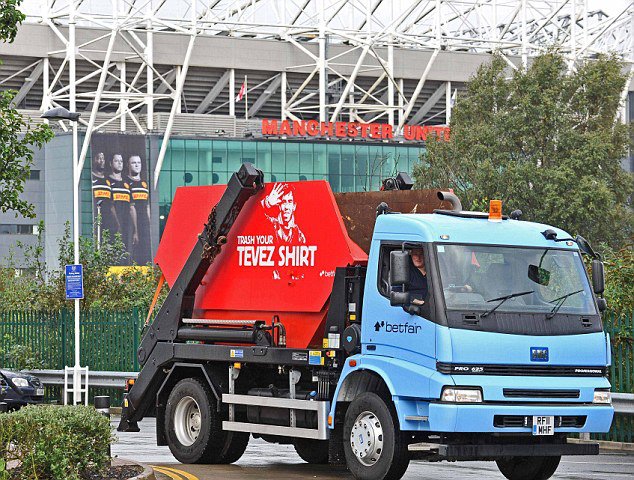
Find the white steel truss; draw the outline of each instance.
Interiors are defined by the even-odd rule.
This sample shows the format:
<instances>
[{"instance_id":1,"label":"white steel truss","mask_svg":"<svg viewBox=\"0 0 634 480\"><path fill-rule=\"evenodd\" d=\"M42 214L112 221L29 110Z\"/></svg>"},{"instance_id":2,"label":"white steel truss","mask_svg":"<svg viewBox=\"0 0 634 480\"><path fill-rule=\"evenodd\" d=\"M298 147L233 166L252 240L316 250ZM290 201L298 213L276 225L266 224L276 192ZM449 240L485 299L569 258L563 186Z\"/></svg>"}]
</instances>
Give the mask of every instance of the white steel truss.
<instances>
[{"instance_id":1,"label":"white steel truss","mask_svg":"<svg viewBox=\"0 0 634 480\"><path fill-rule=\"evenodd\" d=\"M579 60L614 51L634 67L634 0L610 16L599 10L589 10L587 0L140 0L26 0L24 7L30 21L44 22L65 46L64 51L50 51L40 67L44 85L41 110L64 105L74 111L79 101L86 105L82 122L86 131L79 158L80 166L84 163L92 133L116 121L125 132L128 119L140 134L154 131L154 108L157 102L169 102L170 109L154 180L158 177L176 115L181 112L183 90L197 38L204 36L242 37L280 41L293 45L305 61L285 68L269 80L262 98L251 99L250 111L256 114L274 93L280 92L280 119L313 119L324 122L343 119L356 122L384 121L396 126L397 133L410 121L422 121L431 107L429 98L421 104L419 97L441 52L501 53L512 68L523 68L533 56L555 46L565 55L571 70ZM396 72L395 55L396 50L420 50L425 66L412 92L406 92ZM161 73L155 64L154 41L157 35L174 35L173 47L181 60L171 71ZM230 69L220 78L223 85L211 91L195 112L203 112L225 86L229 88L229 113L235 115L235 71ZM449 82L434 89L433 102L445 100L444 116L448 122L455 92ZM104 105L117 105L116 113L104 118L98 114ZM303 75L304 82L292 89L286 75ZM77 72L77 59L90 63L91 71ZM85 39L77 39L78 27L94 33ZM370 83L358 81L362 77L375 79ZM52 58L64 58L53 66Z\"/></svg>"}]
</instances>

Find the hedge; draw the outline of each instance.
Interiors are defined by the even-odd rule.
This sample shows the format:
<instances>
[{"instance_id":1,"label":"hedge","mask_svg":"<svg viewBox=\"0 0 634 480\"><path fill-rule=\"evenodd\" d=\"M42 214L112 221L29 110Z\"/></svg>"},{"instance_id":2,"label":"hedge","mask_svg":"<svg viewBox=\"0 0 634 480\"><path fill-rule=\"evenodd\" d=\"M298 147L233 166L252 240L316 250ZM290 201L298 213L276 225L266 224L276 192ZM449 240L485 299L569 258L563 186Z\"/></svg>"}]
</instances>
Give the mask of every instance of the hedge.
<instances>
[{"instance_id":1,"label":"hedge","mask_svg":"<svg viewBox=\"0 0 634 480\"><path fill-rule=\"evenodd\" d=\"M108 447L112 438L109 421L92 407L80 406L29 406L15 412L0 414L0 480L78 480L84 475L91 472L98 472L109 466Z\"/></svg>"}]
</instances>

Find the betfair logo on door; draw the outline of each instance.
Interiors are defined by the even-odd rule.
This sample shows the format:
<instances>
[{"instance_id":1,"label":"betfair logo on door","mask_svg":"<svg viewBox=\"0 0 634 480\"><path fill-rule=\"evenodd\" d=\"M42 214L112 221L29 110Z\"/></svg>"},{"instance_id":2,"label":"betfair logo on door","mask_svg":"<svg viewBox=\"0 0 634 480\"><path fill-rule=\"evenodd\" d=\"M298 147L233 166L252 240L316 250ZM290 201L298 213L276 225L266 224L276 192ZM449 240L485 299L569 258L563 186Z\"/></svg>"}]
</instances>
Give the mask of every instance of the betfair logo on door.
<instances>
[{"instance_id":1,"label":"betfair logo on door","mask_svg":"<svg viewBox=\"0 0 634 480\"><path fill-rule=\"evenodd\" d=\"M420 325L412 325L408 323L391 323L383 321L379 322L377 321L374 326L376 332L383 330L387 333L395 333L416 334L420 331L421 327Z\"/></svg>"}]
</instances>

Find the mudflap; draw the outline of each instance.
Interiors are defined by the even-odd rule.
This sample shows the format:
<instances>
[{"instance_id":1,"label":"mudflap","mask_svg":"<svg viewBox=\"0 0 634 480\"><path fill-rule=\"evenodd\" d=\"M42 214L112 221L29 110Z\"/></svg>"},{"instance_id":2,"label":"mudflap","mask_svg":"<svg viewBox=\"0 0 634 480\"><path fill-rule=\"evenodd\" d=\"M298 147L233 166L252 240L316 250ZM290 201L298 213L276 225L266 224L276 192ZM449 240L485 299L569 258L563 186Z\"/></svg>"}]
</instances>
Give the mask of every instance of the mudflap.
<instances>
[{"instance_id":1,"label":"mudflap","mask_svg":"<svg viewBox=\"0 0 634 480\"><path fill-rule=\"evenodd\" d=\"M122 432L139 432L140 430L136 421L129 420L129 404L127 398L127 393L125 393L123 397L121 416L120 422L117 428L117 431Z\"/></svg>"}]
</instances>

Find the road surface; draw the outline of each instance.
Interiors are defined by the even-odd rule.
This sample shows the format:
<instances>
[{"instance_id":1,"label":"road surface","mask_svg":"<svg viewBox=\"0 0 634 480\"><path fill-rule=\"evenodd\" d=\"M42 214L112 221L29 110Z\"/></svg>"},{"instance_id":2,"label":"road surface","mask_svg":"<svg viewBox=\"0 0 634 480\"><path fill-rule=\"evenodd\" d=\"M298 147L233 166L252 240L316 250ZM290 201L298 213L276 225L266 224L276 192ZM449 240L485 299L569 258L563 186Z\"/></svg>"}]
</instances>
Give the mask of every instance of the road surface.
<instances>
[{"instance_id":1,"label":"road surface","mask_svg":"<svg viewBox=\"0 0 634 480\"><path fill-rule=\"evenodd\" d=\"M172 479L181 480L232 480L265 479L286 480L315 479L321 480L352 479L351 475L343 468L309 465L302 461L290 445L269 444L261 440L251 440L245 453L239 461L232 465L211 466L207 465L184 465L177 462L170 452L168 447L157 447L155 440L155 421L151 417L140 422L141 433L116 433L118 440L112 447L113 455L158 467L156 471L158 480ZM634 480L634 455L616 454L602 454L597 457L564 457L557 472L552 478L556 480ZM493 462L480 462L432 463L412 461L403 480L423 479L446 480L463 479L480 479L505 480ZM118 425L118 418L113 418L113 426Z\"/></svg>"}]
</instances>

